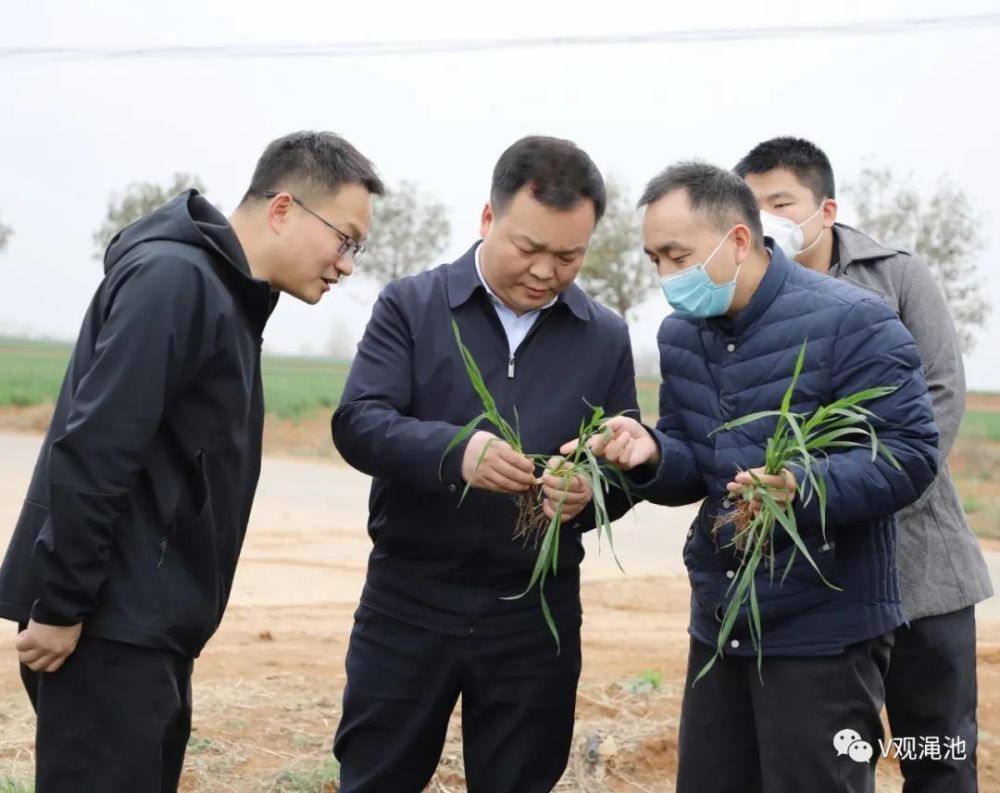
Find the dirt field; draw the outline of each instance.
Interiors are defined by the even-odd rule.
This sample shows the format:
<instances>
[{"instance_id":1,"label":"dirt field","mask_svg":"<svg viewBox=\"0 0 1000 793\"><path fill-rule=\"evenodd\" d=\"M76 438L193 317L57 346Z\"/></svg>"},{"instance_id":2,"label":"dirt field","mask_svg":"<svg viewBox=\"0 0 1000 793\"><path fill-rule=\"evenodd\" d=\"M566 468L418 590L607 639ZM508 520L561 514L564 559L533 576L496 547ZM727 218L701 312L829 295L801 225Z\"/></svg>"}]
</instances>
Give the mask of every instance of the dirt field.
<instances>
[{"instance_id":1,"label":"dirt field","mask_svg":"<svg viewBox=\"0 0 1000 793\"><path fill-rule=\"evenodd\" d=\"M977 392L968 395L966 403L969 410L979 410L1000 411L1000 394L996 393L986 393Z\"/></svg>"},{"instance_id":2,"label":"dirt field","mask_svg":"<svg viewBox=\"0 0 1000 793\"><path fill-rule=\"evenodd\" d=\"M321 767L326 763L339 714L345 650L369 544L364 531L367 491L366 479L342 465L323 459L305 461L270 456L265 462L258 499L232 602L223 626L195 667L195 724L182 789L186 791L335 791ZM559 791L672 791L676 762L676 738L687 646L686 628L689 592L679 552L692 509L669 510L643 505L618 525L616 536L627 577L617 572L608 555L590 547L584 569L584 663L572 760ZM1000 614L993 600L980 609L980 764L982 790L1000 790ZM31 777L32 720L11 653L0 667L0 773L26 780ZM0 548L15 518L40 439L36 434L0 434ZM429 791L464 791L457 713L442 762ZM305 452L313 438L304 432L290 439L269 435L269 450L291 446ZM899 791L898 771L891 762L879 763L880 791ZM1000 567L1000 552L992 544L988 555L993 569Z\"/></svg>"}]
</instances>

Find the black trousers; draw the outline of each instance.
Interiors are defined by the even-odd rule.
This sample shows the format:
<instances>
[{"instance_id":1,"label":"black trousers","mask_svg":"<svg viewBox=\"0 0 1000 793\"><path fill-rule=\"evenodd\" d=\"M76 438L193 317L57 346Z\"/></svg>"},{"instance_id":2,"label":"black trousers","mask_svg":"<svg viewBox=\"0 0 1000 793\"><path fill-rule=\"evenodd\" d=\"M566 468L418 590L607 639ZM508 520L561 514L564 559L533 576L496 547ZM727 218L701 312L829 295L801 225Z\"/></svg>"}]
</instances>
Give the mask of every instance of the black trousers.
<instances>
[{"instance_id":1,"label":"black trousers","mask_svg":"<svg viewBox=\"0 0 1000 793\"><path fill-rule=\"evenodd\" d=\"M976 629L974 606L950 614L915 620L908 626L897 630L886 686L886 704L893 738L913 738L918 751L900 753L900 764L904 777L904 793L972 793L978 789L976 755L978 729L977 724ZM927 751L926 738L940 739L941 752ZM944 749L948 740L956 741L950 748Z\"/></svg>"},{"instance_id":2,"label":"black trousers","mask_svg":"<svg viewBox=\"0 0 1000 793\"><path fill-rule=\"evenodd\" d=\"M75 652L56 673L36 673L21 665L21 678L37 714L35 793L174 793L177 789L191 725L191 659L176 654L90 637L83 635Z\"/></svg>"},{"instance_id":3,"label":"black trousers","mask_svg":"<svg viewBox=\"0 0 1000 793\"><path fill-rule=\"evenodd\" d=\"M680 724L677 793L874 793L875 765L880 756L879 740L884 738L880 715L884 700L884 682L892 641L892 634L848 647L843 654L831 657L764 658L762 686L755 658L724 657L693 687L692 682L715 649L692 639ZM838 734L855 736L872 748L871 760L859 763L857 751L840 755L833 741ZM849 739L843 737L838 743L846 750Z\"/></svg>"},{"instance_id":4,"label":"black trousers","mask_svg":"<svg viewBox=\"0 0 1000 793\"><path fill-rule=\"evenodd\" d=\"M468 793L548 793L557 783L568 762L574 722L576 689L581 668L579 626L561 626L562 653L557 656L554 641L546 629L514 635L454 637L397 621L363 606L357 611L347 656L347 675L342 718L336 733L334 752L341 764L341 793L420 793L432 777L441 756L450 715L461 695L463 750Z\"/></svg>"}]
</instances>

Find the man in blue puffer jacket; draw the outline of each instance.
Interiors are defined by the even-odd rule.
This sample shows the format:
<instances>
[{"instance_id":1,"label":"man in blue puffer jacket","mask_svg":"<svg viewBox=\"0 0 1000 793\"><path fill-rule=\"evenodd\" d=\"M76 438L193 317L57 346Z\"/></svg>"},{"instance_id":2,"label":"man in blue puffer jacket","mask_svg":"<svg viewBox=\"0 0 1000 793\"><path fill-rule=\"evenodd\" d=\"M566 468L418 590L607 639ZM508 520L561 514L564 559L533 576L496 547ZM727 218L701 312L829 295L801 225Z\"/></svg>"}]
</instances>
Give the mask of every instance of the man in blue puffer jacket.
<instances>
[{"instance_id":1,"label":"man in blue puffer jacket","mask_svg":"<svg viewBox=\"0 0 1000 793\"><path fill-rule=\"evenodd\" d=\"M658 336L661 365L660 418L654 431L625 416L609 421L614 436L597 443L597 452L629 471L642 497L670 507L704 500L683 550L692 588L688 681L681 715L677 791L705 793L732 791L778 793L872 791L882 732L880 718L892 631L904 622L894 555L896 511L915 501L934 478L937 467L937 431L914 340L889 306L877 296L794 265L762 232L756 198L739 176L698 162L677 164L650 181L642 198L644 247L660 274L665 295L675 311L663 321ZM753 471L762 475L766 440L775 429L775 419L755 421L731 431L710 434L727 420L779 407L803 340L808 341L804 367L792 400L793 411L808 413L843 396L874 386L898 386L891 395L869 403L878 437L900 463L899 469L862 447L832 454L816 467L827 486L826 537L821 530L818 499L801 495L802 470L762 479L780 502L792 501L802 538L831 589L800 552L783 583L779 580L793 546L782 529L775 529L775 580L762 564L756 583L762 625L763 677L761 681L746 612L740 614L722 657L702 680L690 684L715 651L720 624L739 565L731 523L712 535L717 516L730 512Z\"/></svg>"}]
</instances>

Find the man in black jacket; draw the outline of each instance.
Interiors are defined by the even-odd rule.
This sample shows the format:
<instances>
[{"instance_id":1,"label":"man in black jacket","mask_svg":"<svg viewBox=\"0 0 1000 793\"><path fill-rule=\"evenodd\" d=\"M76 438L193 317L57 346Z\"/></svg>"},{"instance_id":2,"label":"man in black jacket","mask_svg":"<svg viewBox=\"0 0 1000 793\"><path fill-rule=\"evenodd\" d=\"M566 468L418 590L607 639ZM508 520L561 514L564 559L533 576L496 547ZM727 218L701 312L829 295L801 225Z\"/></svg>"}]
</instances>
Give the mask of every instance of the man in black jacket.
<instances>
[{"instance_id":1,"label":"man in black jacket","mask_svg":"<svg viewBox=\"0 0 1000 793\"><path fill-rule=\"evenodd\" d=\"M263 153L243 201L228 220L192 189L117 234L107 250L104 277L86 315L18 522L0 572L0 616L20 623L16 644L24 683L37 713L37 793L172 791L177 788L190 728L190 675L193 660L219 625L230 591L259 474L264 407L260 371L261 334L280 291L314 305L360 259L371 216L371 196L384 190L370 162L345 140L331 133L302 132L273 141Z\"/></svg>"},{"instance_id":2,"label":"man in black jacket","mask_svg":"<svg viewBox=\"0 0 1000 793\"><path fill-rule=\"evenodd\" d=\"M514 143L499 159L481 222L481 241L455 262L389 285L381 295L361 343L332 425L335 444L347 462L373 477L369 529L374 545L347 656L347 685L334 750L341 763L341 793L418 793L432 777L442 750L450 714L461 695L466 780L471 793L541 793L555 786L568 760L580 663L579 565L584 554L579 533L595 526L590 490L578 479L571 483L564 507L557 572L544 591L562 639L559 655L543 618L537 592L511 601L528 583L537 551L511 538L517 516L512 494L524 494L535 478L532 462L495 436L496 428L486 425L448 454L444 453L463 426L483 411L468 377L450 324L454 318L503 416L519 429L524 452L552 455L592 412L587 402L613 413L637 408L628 328L621 318L591 300L574 282L605 204L604 180L589 157L569 141L534 136ZM547 476L545 486L547 515L563 491L559 479ZM628 510L627 498L614 489L607 502L613 519Z\"/></svg>"}]
</instances>

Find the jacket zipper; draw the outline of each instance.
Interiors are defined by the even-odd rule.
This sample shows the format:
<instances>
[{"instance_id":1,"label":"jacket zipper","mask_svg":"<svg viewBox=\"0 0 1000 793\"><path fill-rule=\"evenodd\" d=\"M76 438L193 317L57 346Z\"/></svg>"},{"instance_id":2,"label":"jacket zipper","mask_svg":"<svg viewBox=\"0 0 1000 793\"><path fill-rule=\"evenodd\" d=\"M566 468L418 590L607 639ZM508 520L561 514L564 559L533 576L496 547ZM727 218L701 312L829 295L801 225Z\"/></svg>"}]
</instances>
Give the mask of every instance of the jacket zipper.
<instances>
[{"instance_id":1,"label":"jacket zipper","mask_svg":"<svg viewBox=\"0 0 1000 793\"><path fill-rule=\"evenodd\" d=\"M527 343L535 334L541 324L547 320L551 313L552 306L539 317L534 324L517 349L522 350ZM515 351L509 351L507 374L508 379L514 379L515 375Z\"/></svg>"},{"instance_id":2,"label":"jacket zipper","mask_svg":"<svg viewBox=\"0 0 1000 793\"><path fill-rule=\"evenodd\" d=\"M160 549L160 556L158 561L156 565L156 569L160 569L165 561L165 555L167 548L168 544L168 540L167 536L163 536L161 540L159 545Z\"/></svg>"}]
</instances>

